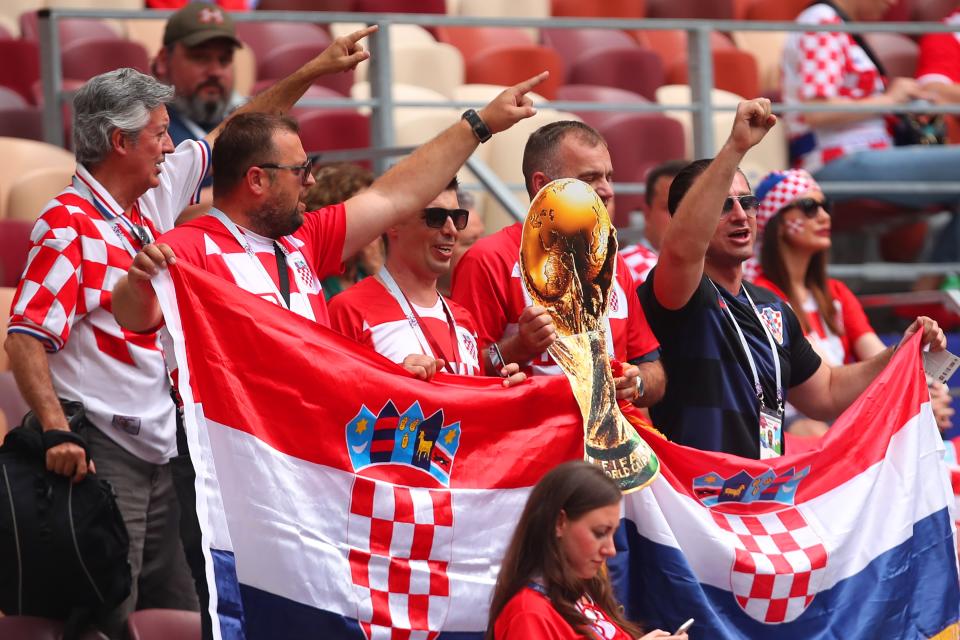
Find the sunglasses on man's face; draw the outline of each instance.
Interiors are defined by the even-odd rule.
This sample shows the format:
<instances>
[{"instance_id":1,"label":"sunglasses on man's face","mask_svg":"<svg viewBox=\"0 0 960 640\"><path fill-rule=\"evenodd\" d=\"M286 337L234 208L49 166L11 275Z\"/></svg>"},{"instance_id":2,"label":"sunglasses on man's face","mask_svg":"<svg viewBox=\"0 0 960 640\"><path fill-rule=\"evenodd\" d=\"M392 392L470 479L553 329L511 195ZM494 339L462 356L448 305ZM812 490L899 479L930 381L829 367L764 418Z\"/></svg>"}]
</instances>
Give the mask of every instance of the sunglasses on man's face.
<instances>
[{"instance_id":1,"label":"sunglasses on man's face","mask_svg":"<svg viewBox=\"0 0 960 640\"><path fill-rule=\"evenodd\" d=\"M448 209L440 207L430 207L424 209L425 222L428 227L438 229L443 228L448 217L452 220L454 225L457 230L464 230L467 224L469 215L469 211L465 209Z\"/></svg>"},{"instance_id":2,"label":"sunglasses on man's face","mask_svg":"<svg viewBox=\"0 0 960 640\"><path fill-rule=\"evenodd\" d=\"M734 200L739 201L741 207L748 216L756 216L759 202L758 198L751 194L727 197L724 202L722 210L722 216L729 213L733 210Z\"/></svg>"},{"instance_id":3,"label":"sunglasses on man's face","mask_svg":"<svg viewBox=\"0 0 960 640\"><path fill-rule=\"evenodd\" d=\"M795 208L799 210L805 216L810 219L814 218L818 215L821 208L827 213L830 214L830 203L827 201L820 201L809 197L796 200L782 209L782 211L786 211Z\"/></svg>"},{"instance_id":4,"label":"sunglasses on man's face","mask_svg":"<svg viewBox=\"0 0 960 640\"><path fill-rule=\"evenodd\" d=\"M308 183L312 170L313 164L313 160L308 158L302 165L284 165L273 163L264 163L253 166L263 169L288 170L299 176L301 181L304 186Z\"/></svg>"}]
</instances>

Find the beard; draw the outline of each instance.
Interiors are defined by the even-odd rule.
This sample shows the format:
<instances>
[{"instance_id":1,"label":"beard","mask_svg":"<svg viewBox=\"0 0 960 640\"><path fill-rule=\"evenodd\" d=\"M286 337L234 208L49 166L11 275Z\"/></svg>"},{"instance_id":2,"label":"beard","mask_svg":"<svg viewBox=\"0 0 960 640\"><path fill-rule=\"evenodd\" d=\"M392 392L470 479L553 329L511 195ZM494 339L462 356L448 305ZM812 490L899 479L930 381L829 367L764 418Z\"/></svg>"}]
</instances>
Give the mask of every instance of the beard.
<instances>
[{"instance_id":1,"label":"beard","mask_svg":"<svg viewBox=\"0 0 960 640\"><path fill-rule=\"evenodd\" d=\"M252 230L266 237L273 239L293 234L301 227L304 221L303 216L299 209L299 201L292 208L279 203L276 198L270 198L264 205L260 211L254 213L251 217L257 226Z\"/></svg>"},{"instance_id":2,"label":"beard","mask_svg":"<svg viewBox=\"0 0 960 640\"><path fill-rule=\"evenodd\" d=\"M229 109L229 97L225 94L222 98L215 100L205 100L196 95L190 96L175 96L172 104L179 113L200 125L206 128L212 128L219 124L227 114Z\"/></svg>"}]
</instances>

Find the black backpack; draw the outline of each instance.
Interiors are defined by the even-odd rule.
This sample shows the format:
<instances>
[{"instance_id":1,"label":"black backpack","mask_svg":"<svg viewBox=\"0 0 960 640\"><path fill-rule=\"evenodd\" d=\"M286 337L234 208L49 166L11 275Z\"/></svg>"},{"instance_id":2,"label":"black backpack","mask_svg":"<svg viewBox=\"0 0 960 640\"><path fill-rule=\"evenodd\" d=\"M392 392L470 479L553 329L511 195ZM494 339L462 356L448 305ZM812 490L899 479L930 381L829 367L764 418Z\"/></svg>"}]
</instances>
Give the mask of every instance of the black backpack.
<instances>
[{"instance_id":1,"label":"black backpack","mask_svg":"<svg viewBox=\"0 0 960 640\"><path fill-rule=\"evenodd\" d=\"M0 610L9 615L26 615L66 620L68 630L76 630L114 609L130 594L131 572L128 559L129 538L111 486L91 473L78 483L46 470L44 437L35 420L24 419L25 425L10 431L0 449ZM71 420L71 426L84 422L81 408L79 420Z\"/></svg>"}]
</instances>

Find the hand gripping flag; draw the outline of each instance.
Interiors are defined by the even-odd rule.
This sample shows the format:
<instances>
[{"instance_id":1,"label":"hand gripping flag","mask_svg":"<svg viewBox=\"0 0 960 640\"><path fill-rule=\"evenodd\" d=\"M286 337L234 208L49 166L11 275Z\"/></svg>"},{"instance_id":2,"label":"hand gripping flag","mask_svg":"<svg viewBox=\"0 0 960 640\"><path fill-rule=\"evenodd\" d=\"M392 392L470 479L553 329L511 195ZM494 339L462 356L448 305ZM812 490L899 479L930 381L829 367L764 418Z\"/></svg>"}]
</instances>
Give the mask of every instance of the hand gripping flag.
<instances>
[{"instance_id":1,"label":"hand gripping flag","mask_svg":"<svg viewBox=\"0 0 960 640\"><path fill-rule=\"evenodd\" d=\"M217 638L479 639L485 629L489 599L503 553L531 486L552 466L583 455L582 422L565 378L544 376L507 390L496 380L442 375L425 384L363 346L181 263L157 286L178 365L191 455L198 473L198 503ZM667 630L694 616L691 638L956 638L960 595L951 512L952 498L915 341L898 351L894 361L834 426L819 449L762 462L689 449L642 433L661 460L663 473L649 488L626 497L611 576L630 617Z\"/></svg>"}]
</instances>

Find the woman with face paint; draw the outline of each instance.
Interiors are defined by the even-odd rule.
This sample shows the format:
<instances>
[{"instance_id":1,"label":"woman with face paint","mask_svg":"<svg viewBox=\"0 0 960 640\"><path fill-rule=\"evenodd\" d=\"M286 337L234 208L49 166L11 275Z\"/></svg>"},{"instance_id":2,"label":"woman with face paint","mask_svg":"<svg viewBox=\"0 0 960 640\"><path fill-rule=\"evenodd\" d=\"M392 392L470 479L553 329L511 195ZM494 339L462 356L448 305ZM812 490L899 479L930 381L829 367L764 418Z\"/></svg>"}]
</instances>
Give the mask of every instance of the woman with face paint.
<instances>
[{"instance_id":1,"label":"woman with face paint","mask_svg":"<svg viewBox=\"0 0 960 640\"><path fill-rule=\"evenodd\" d=\"M826 272L831 244L829 204L816 181L803 168L769 173L755 189L758 199L757 231L761 272L753 282L773 291L793 307L812 346L829 365L838 365L869 359L885 348L869 323L861 305L852 292L842 282L827 277ZM950 398L945 386L938 382L931 386L935 416L941 429L948 427L953 410L949 406ZM794 435L819 435L826 431L826 424L800 417L787 426Z\"/></svg>"},{"instance_id":2,"label":"woman with face paint","mask_svg":"<svg viewBox=\"0 0 960 640\"><path fill-rule=\"evenodd\" d=\"M557 466L543 477L532 490L504 558L491 603L487 640L632 640L642 633L636 626L625 619L622 608L614 597L605 562L617 552L612 539L620 521L621 493L617 485L596 466L582 461L572 461ZM642 636L641 640L687 640L686 630L674 635L659 629Z\"/></svg>"}]
</instances>

